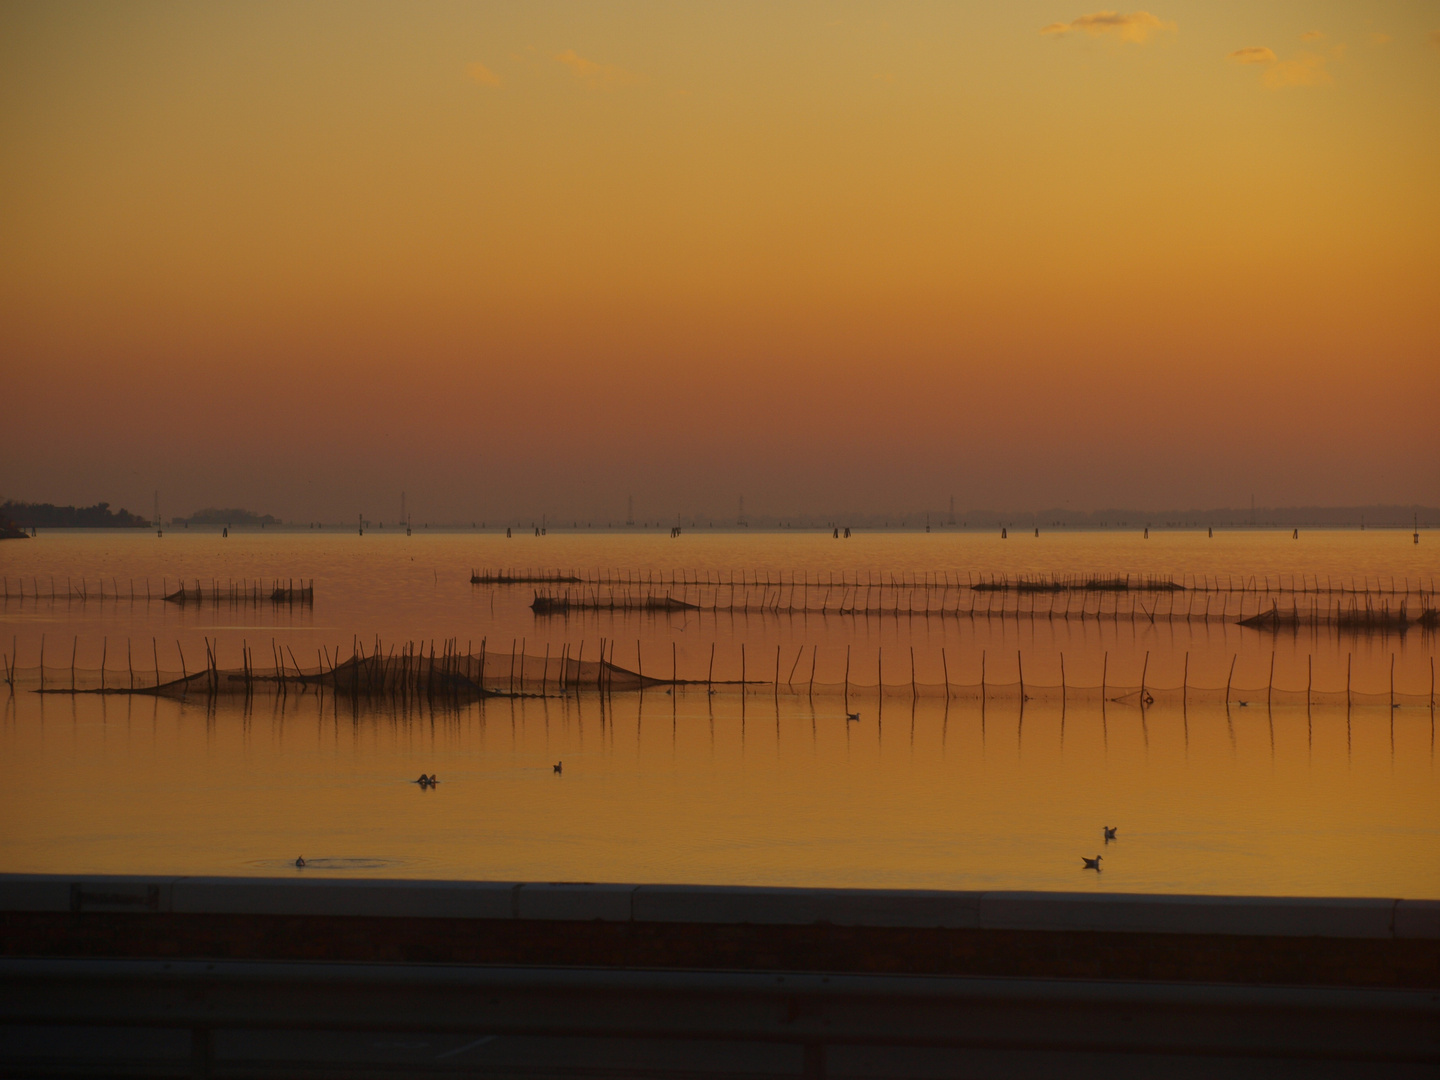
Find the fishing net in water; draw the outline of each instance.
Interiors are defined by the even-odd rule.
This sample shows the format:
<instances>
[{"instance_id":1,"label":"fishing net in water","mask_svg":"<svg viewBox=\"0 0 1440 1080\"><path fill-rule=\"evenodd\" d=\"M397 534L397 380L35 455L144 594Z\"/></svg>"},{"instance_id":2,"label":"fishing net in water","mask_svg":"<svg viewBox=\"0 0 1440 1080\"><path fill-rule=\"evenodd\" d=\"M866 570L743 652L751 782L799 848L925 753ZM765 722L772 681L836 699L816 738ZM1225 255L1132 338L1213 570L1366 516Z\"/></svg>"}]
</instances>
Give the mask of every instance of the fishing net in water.
<instances>
[{"instance_id":1,"label":"fishing net in water","mask_svg":"<svg viewBox=\"0 0 1440 1080\"><path fill-rule=\"evenodd\" d=\"M798 698L812 696L926 700L1042 702L1058 705L1109 702L1123 705L1166 706L1199 705L1435 708L1434 692L1310 690L1260 685L1231 687L1043 684L1027 682L824 681L769 679L668 679L645 675L612 662L561 654L535 655L522 652L435 653L408 650L355 656L334 664L297 665L290 654L271 653L267 664L256 655L242 668L173 669L153 663L150 667L6 666L5 675L11 693L149 695L172 697L323 693L362 698L454 698L468 701L490 696L552 696L605 693L631 693L670 688L707 690L717 694Z\"/></svg>"}]
</instances>

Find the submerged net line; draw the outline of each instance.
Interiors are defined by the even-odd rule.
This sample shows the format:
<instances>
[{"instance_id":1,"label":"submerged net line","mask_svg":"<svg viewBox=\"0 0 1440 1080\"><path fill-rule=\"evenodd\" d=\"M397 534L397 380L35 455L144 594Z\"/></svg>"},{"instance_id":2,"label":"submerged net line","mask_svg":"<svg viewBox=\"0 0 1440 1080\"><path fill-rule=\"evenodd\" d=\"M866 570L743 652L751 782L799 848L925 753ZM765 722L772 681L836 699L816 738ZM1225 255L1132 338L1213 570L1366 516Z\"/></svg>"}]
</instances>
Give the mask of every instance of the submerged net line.
<instances>
[{"instance_id":1,"label":"submerged net line","mask_svg":"<svg viewBox=\"0 0 1440 1080\"><path fill-rule=\"evenodd\" d=\"M470 583L492 585L579 584L612 588L855 588L939 591L965 589L982 592L1204 592L1233 594L1414 596L1433 599L1436 592L1434 579L1382 576L1345 579L1327 575L1322 585L1319 574L1235 575L1188 575L1092 574L1006 575L957 569L915 572L865 570L839 571L798 571L767 570L673 569L669 571L618 569L471 569Z\"/></svg>"},{"instance_id":2,"label":"submerged net line","mask_svg":"<svg viewBox=\"0 0 1440 1080\"><path fill-rule=\"evenodd\" d=\"M36 692L48 695L144 695L174 698L326 693L357 699L476 701L484 698L535 697L692 690L715 694L787 697L877 697L881 699L1103 703L1144 706L1189 704L1424 707L1434 712L1436 700L1434 665L1428 691L1294 688L1270 685L1150 685L1143 676L1141 683L1036 683L1018 680L989 681L982 670L980 682L920 681L912 664L908 681L888 682L878 661L875 682L847 674L844 681L815 679L813 663L808 677L794 678L800 658L784 678L778 660L772 674L753 678L742 662L739 678L714 678L713 663L706 678L657 677L616 664L610 657L586 659L582 649L571 655L567 644L557 653L529 654L519 650L460 652L452 639L440 648L409 642L387 651L378 648L367 655L358 645L352 657L338 660L322 652L315 665L301 666L288 648L273 647L266 663L247 649L242 668L218 668L211 653L200 670L160 668L157 656L149 669L64 666L16 666L6 656L5 679L11 693Z\"/></svg>"},{"instance_id":3,"label":"submerged net line","mask_svg":"<svg viewBox=\"0 0 1440 1080\"><path fill-rule=\"evenodd\" d=\"M1012 593L1001 590L968 589L956 595L953 607L942 593L939 607L931 605L931 593L920 590L926 606L915 607L915 590L891 589L888 601L883 591L874 604L871 595L880 588L846 586L832 608L828 603L833 590L827 586L819 607L809 605L808 587L797 596L797 588L764 587L753 605L747 588L737 600L734 588L724 604L719 603L724 587L712 590L706 604L703 587L692 601L687 587L681 586L682 594L594 587L533 593L531 608L537 615L562 616L574 612L685 612L817 617L1003 619L1181 622L1227 622L1262 630L1328 627L1352 631L1405 631L1412 628L1440 628L1440 611L1430 605L1428 595L1413 614L1405 599L1393 610L1386 599L1378 603L1352 595L1348 608L1339 600L1322 607L1318 597L1302 608L1295 597L1288 611L1282 611L1274 598L1269 608L1259 607L1247 616L1243 595L1237 612L1230 612L1228 594L1220 610L1212 612L1209 594L1189 594L1181 611L1175 589L1165 610L1158 594L1148 608L1140 595L1130 593L1128 608L1117 594L1106 611L1106 592L1081 593L1078 607L1067 591L1063 608L1056 605L1057 592L1046 590ZM1206 603L1197 611L1196 596L1205 595Z\"/></svg>"},{"instance_id":4,"label":"submerged net line","mask_svg":"<svg viewBox=\"0 0 1440 1080\"><path fill-rule=\"evenodd\" d=\"M116 578L97 580L93 592L87 579L73 580L67 577L62 591L53 575L48 580L48 589L44 588L37 575L27 580L31 588L26 591L27 578L18 578L12 591L10 578L4 578L1 596L5 602L30 600L73 603L168 602L183 606L197 604L255 606L265 603L280 604L314 604L314 581L294 578L248 579L180 579L171 590L168 578L163 578L158 589L153 589L150 579L144 579L142 591L133 579L128 579L124 590Z\"/></svg>"}]
</instances>

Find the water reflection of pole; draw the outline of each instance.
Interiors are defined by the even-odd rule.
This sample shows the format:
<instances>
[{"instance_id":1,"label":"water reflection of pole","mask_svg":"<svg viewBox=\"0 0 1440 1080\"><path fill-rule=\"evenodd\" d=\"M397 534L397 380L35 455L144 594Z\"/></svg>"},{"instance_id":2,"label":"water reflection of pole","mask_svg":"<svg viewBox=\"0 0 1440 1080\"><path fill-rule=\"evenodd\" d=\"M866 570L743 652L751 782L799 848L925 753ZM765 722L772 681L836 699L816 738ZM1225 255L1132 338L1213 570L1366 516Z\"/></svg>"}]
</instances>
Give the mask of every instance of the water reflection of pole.
<instances>
[{"instance_id":1,"label":"water reflection of pole","mask_svg":"<svg viewBox=\"0 0 1440 1080\"><path fill-rule=\"evenodd\" d=\"M1395 655L1392 651L1390 670L1389 711L1390 742L1393 762L1395 747L1395 733L1394 716L1395 712L1394 695L1394 677Z\"/></svg>"},{"instance_id":2,"label":"water reflection of pole","mask_svg":"<svg viewBox=\"0 0 1440 1080\"><path fill-rule=\"evenodd\" d=\"M877 646L877 723L883 714L883 646Z\"/></svg>"}]
</instances>

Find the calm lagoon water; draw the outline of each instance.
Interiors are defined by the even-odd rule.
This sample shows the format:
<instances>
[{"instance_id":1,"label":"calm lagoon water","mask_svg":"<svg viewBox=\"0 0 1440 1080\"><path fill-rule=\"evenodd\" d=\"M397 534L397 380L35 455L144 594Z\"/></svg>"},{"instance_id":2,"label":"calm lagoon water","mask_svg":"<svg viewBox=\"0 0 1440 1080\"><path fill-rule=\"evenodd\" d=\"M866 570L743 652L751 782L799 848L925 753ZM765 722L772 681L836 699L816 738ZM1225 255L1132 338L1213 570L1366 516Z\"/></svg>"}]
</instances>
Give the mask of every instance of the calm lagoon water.
<instances>
[{"instance_id":1,"label":"calm lagoon water","mask_svg":"<svg viewBox=\"0 0 1440 1080\"><path fill-rule=\"evenodd\" d=\"M1170 599L1141 598L1141 615L1088 620L1025 617L907 616L907 608L969 605L961 590L887 590L887 615L825 615L714 612L533 614L531 586L471 586L471 568L648 572L872 581L883 575L966 580L983 573L1156 575L1391 585L1414 612L1437 567L1431 537L1395 532L1120 534L857 534L849 542L814 533L552 534L545 537L466 534L218 533L55 533L0 546L10 599L0 607L4 651L32 669L44 635L47 668L125 670L127 652L176 673L218 639L221 667L239 667L241 641L267 659L273 641L312 667L318 651L431 639L538 657L613 643L615 663L665 677L705 678L713 649L716 678L738 678L744 648L749 694L665 687L625 694L489 700L456 706L360 704L318 693L189 700L0 692L0 870L286 874L303 854L312 873L416 877L1440 896L1440 800L1430 699L1436 639L1427 633L1345 635L1320 626L1280 634L1162 615ZM315 579L314 606L171 605L143 599L180 579ZM1079 857L1104 851L1104 873L1081 873ZM1246 614L1293 595L1244 598ZM441 777L434 791L407 782L423 771ZM1119 825L1119 841L1102 845L1101 825Z\"/></svg>"}]
</instances>

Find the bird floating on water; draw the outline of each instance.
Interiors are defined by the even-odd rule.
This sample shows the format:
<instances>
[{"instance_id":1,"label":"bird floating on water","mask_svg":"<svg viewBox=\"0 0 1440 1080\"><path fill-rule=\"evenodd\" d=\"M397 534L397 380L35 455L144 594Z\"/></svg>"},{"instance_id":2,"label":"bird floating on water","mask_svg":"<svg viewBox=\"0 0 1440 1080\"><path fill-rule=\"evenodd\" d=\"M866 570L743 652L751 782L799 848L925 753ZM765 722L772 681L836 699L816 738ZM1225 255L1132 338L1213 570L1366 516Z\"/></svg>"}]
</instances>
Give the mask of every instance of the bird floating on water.
<instances>
[{"instance_id":1,"label":"bird floating on water","mask_svg":"<svg viewBox=\"0 0 1440 1080\"><path fill-rule=\"evenodd\" d=\"M554 774L562 774L562 770L563 762L557 762L552 766Z\"/></svg>"},{"instance_id":2,"label":"bird floating on water","mask_svg":"<svg viewBox=\"0 0 1440 1080\"><path fill-rule=\"evenodd\" d=\"M294 864L297 868L301 868L305 867L306 863L303 857L297 857Z\"/></svg>"},{"instance_id":3,"label":"bird floating on water","mask_svg":"<svg viewBox=\"0 0 1440 1080\"><path fill-rule=\"evenodd\" d=\"M851 713L847 711L846 716L847 721L860 721L860 713L858 712Z\"/></svg>"},{"instance_id":4,"label":"bird floating on water","mask_svg":"<svg viewBox=\"0 0 1440 1080\"><path fill-rule=\"evenodd\" d=\"M418 779L411 782L418 784L423 788L431 787L438 784L438 780L434 774L429 775L422 773Z\"/></svg>"},{"instance_id":5,"label":"bird floating on water","mask_svg":"<svg viewBox=\"0 0 1440 1080\"><path fill-rule=\"evenodd\" d=\"M1098 855L1093 859L1082 857L1084 868L1100 871L1100 863L1102 856Z\"/></svg>"},{"instance_id":6,"label":"bird floating on water","mask_svg":"<svg viewBox=\"0 0 1440 1080\"><path fill-rule=\"evenodd\" d=\"M1108 842L1116 839L1117 827L1102 826L1105 841Z\"/></svg>"}]
</instances>

